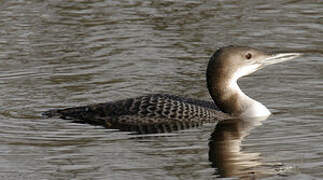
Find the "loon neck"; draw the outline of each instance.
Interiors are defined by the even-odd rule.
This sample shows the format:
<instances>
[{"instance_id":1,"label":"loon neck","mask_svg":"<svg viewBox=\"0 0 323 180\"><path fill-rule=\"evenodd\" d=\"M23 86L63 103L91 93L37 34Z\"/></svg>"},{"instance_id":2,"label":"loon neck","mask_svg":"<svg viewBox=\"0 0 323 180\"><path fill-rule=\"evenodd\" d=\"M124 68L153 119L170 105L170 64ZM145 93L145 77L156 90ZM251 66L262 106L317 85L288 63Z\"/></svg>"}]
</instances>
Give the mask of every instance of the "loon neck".
<instances>
[{"instance_id":1,"label":"loon neck","mask_svg":"<svg viewBox=\"0 0 323 180\"><path fill-rule=\"evenodd\" d=\"M244 118L269 116L271 113L265 106L253 99L249 97L244 93L241 90L237 83L238 78L240 78L241 72L229 72L233 70L228 69L230 68L225 69L221 68L214 68L212 64L209 64L207 71L207 84L209 92L216 105L220 108L220 110L233 116L238 117Z\"/></svg>"}]
</instances>

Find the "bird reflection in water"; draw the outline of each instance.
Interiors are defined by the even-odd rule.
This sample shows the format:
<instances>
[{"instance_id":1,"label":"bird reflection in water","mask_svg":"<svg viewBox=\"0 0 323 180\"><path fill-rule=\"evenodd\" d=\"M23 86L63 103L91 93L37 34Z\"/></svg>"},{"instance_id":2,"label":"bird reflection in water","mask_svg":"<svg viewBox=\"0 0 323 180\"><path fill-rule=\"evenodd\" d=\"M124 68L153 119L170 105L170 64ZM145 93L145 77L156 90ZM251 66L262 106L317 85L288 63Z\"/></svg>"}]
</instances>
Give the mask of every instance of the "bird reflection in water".
<instances>
[{"instance_id":1,"label":"bird reflection in water","mask_svg":"<svg viewBox=\"0 0 323 180\"><path fill-rule=\"evenodd\" d=\"M261 154L257 153L245 152L241 151L241 144L243 139L250 134L250 131L256 127L262 124L261 122L267 118L258 118L256 119L231 119L222 121L217 124L211 136L209 143L209 160L212 164L212 168L216 168L216 175L220 177L237 177L241 179L256 179L260 177L263 177L276 174L279 175L282 164L268 165L264 165L261 161Z\"/></svg>"}]
</instances>

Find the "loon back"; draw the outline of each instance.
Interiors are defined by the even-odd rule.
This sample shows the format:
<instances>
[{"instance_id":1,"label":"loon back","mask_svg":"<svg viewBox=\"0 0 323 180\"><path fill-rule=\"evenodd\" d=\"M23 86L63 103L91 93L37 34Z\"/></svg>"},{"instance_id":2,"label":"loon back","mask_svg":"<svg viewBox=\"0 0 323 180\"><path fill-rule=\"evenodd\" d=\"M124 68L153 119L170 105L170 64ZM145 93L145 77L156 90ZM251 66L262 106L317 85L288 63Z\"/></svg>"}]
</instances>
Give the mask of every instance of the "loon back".
<instances>
[{"instance_id":1,"label":"loon back","mask_svg":"<svg viewBox=\"0 0 323 180\"><path fill-rule=\"evenodd\" d=\"M126 131L136 131L140 133L154 133L169 132L198 126L204 123L215 122L229 117L227 114L220 112L213 102L205 101L165 94L151 94L153 95L148 95L111 102L64 109L56 109L45 112L44 115L48 117L59 117L59 118L72 120L79 123L86 123L94 125L100 125L107 128L118 129Z\"/></svg>"}]
</instances>

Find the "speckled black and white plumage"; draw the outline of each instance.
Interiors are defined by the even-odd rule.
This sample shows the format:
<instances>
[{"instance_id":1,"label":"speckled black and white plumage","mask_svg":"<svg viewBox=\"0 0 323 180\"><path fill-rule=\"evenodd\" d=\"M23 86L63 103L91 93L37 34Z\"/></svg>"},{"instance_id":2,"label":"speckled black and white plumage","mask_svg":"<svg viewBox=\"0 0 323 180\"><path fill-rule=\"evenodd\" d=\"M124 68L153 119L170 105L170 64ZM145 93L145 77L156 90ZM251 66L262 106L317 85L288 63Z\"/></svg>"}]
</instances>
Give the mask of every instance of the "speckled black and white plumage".
<instances>
[{"instance_id":1,"label":"speckled black and white plumage","mask_svg":"<svg viewBox=\"0 0 323 180\"><path fill-rule=\"evenodd\" d=\"M140 133L170 132L174 130L186 129L186 128L198 126L204 123L213 122L227 118L227 115L219 111L215 104L211 102L187 98L183 98L178 96L163 94L154 94L152 95L148 95L111 102L86 106L55 110L51 110L45 113L46 116L51 117L56 116L65 119L70 119L76 122L85 123L103 126L107 128L114 128L129 131L136 131Z\"/></svg>"}]
</instances>

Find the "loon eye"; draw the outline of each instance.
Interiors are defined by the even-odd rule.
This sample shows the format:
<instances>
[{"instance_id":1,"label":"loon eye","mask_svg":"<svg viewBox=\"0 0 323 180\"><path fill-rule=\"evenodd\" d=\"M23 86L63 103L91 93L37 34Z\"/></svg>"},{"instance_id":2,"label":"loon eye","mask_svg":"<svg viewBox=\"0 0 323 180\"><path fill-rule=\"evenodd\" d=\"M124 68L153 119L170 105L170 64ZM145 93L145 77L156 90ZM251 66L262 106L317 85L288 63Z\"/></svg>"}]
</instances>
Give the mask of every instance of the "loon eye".
<instances>
[{"instance_id":1,"label":"loon eye","mask_svg":"<svg viewBox=\"0 0 323 180\"><path fill-rule=\"evenodd\" d=\"M245 56L245 58L249 60L250 59L252 58L252 54L251 53L247 53Z\"/></svg>"}]
</instances>

